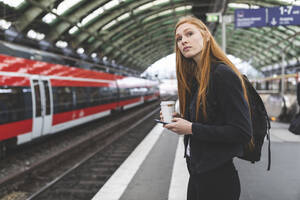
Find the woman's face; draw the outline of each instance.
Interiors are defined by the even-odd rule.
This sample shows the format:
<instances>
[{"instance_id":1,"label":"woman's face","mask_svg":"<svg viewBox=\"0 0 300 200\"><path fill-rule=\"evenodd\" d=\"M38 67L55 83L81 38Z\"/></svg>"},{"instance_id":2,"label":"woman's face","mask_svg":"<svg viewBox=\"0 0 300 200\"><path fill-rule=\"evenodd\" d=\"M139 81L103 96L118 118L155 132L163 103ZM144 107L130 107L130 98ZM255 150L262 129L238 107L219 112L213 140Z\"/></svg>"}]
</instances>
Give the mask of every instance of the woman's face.
<instances>
[{"instance_id":1,"label":"woman's face","mask_svg":"<svg viewBox=\"0 0 300 200\"><path fill-rule=\"evenodd\" d=\"M195 25L187 23L186 23L179 25L176 30L176 34L175 39L178 47L183 56L187 58L194 58L199 56L203 48L203 37L200 31Z\"/></svg>"}]
</instances>

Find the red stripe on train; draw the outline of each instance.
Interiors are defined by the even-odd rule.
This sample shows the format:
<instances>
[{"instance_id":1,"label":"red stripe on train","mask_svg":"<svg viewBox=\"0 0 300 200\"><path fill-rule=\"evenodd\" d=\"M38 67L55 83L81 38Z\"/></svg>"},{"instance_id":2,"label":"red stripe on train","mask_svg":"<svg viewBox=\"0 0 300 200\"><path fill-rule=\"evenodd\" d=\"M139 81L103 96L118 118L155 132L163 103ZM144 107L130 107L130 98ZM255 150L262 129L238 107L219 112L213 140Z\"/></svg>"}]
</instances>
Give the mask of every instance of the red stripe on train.
<instances>
[{"instance_id":1,"label":"red stripe on train","mask_svg":"<svg viewBox=\"0 0 300 200\"><path fill-rule=\"evenodd\" d=\"M108 104L97 106L76 110L62 113L54 114L53 116L53 120L52 125L55 125L66 122L81 118L90 115L98 113L116 108L117 104L118 103L110 103L112 104Z\"/></svg>"},{"instance_id":2,"label":"red stripe on train","mask_svg":"<svg viewBox=\"0 0 300 200\"><path fill-rule=\"evenodd\" d=\"M51 79L51 85L54 86L66 86L89 87L116 87L115 83L99 82L80 81L66 80L61 80Z\"/></svg>"},{"instance_id":3,"label":"red stripe on train","mask_svg":"<svg viewBox=\"0 0 300 200\"><path fill-rule=\"evenodd\" d=\"M0 140L2 140L14 137L18 135L30 132L32 132L32 123L33 123L32 119L27 119L29 120L26 120L0 125Z\"/></svg>"},{"instance_id":4,"label":"red stripe on train","mask_svg":"<svg viewBox=\"0 0 300 200\"><path fill-rule=\"evenodd\" d=\"M121 101L120 101L118 105L121 106L122 106L134 103L138 102L142 99L140 97L138 98L132 99Z\"/></svg>"},{"instance_id":5,"label":"red stripe on train","mask_svg":"<svg viewBox=\"0 0 300 200\"><path fill-rule=\"evenodd\" d=\"M30 82L28 78L24 77L8 76L0 75L0 86L30 86Z\"/></svg>"},{"instance_id":6,"label":"red stripe on train","mask_svg":"<svg viewBox=\"0 0 300 200\"><path fill-rule=\"evenodd\" d=\"M55 75L53 76L69 77L88 78L92 79L96 79L115 80L115 75L103 72L92 71L75 67L65 66L67 65L54 64L41 61L31 60L23 58L4 55L5 54L0 54L0 71L7 72L17 72L29 74L38 74L48 76Z\"/></svg>"},{"instance_id":7,"label":"red stripe on train","mask_svg":"<svg viewBox=\"0 0 300 200\"><path fill-rule=\"evenodd\" d=\"M62 123L63 123L91 115L94 114L109 110L114 109L118 106L122 106L134 103L140 101L140 98L134 98L136 99L132 99L114 103L96 106L93 107L76 110L62 113L54 114L53 117L52 125L56 125Z\"/></svg>"},{"instance_id":8,"label":"red stripe on train","mask_svg":"<svg viewBox=\"0 0 300 200\"><path fill-rule=\"evenodd\" d=\"M149 95L144 97L144 100L148 100L154 98L156 98L158 96L155 94L151 95Z\"/></svg>"}]
</instances>

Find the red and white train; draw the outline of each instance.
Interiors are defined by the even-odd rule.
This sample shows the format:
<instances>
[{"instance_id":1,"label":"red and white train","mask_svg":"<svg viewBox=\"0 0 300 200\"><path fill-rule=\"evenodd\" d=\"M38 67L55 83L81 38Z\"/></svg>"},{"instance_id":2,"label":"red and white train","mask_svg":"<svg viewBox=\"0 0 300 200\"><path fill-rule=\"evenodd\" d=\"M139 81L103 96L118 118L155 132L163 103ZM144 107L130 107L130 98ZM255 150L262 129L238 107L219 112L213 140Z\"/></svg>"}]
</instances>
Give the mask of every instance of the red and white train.
<instances>
[{"instance_id":1,"label":"red and white train","mask_svg":"<svg viewBox=\"0 0 300 200\"><path fill-rule=\"evenodd\" d=\"M134 77L129 77L97 71L79 68L81 64L86 64L91 66L96 64L84 62L79 60L77 67L59 64L59 60L65 60L65 57L60 59L58 55L45 52L5 42L0 42L0 140L1 152L8 145L16 145L27 142L45 135L54 133L108 115L115 110L122 110L159 98L158 82Z\"/></svg>"}]
</instances>

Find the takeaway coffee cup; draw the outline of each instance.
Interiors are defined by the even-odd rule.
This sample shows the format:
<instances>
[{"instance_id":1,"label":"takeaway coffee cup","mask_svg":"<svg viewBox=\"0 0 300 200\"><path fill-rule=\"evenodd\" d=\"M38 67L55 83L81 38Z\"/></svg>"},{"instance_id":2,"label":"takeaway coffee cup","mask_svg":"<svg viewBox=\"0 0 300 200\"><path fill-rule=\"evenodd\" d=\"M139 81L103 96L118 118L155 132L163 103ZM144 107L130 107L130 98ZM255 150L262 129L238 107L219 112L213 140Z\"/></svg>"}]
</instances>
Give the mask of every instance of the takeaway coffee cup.
<instances>
[{"instance_id":1,"label":"takeaway coffee cup","mask_svg":"<svg viewBox=\"0 0 300 200\"><path fill-rule=\"evenodd\" d=\"M175 101L162 101L160 105L161 105L161 109L164 122L171 123L172 121L173 116L172 118L172 116L175 111Z\"/></svg>"}]
</instances>

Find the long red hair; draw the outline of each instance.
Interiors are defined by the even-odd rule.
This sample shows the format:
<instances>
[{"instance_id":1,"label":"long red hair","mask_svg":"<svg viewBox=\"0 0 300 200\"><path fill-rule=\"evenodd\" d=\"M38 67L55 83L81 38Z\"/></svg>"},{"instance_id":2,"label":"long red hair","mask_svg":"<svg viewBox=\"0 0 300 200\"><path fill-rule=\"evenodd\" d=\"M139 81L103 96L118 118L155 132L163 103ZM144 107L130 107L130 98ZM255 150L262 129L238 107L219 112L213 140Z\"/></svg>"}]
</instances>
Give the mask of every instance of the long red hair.
<instances>
[{"instance_id":1,"label":"long red hair","mask_svg":"<svg viewBox=\"0 0 300 200\"><path fill-rule=\"evenodd\" d=\"M178 91L180 110L181 114L184 115L187 103L190 98L191 94L191 77L195 77L199 86L199 90L197 98L196 111L196 120L198 120L200 104L203 112L204 119L207 119L206 102L207 101L206 97L210 76L211 61L221 62L225 64L233 70L237 75L241 81L242 86L247 103L248 101L247 93L244 82L241 74L231 61L227 57L217 43L204 23L200 20L194 17L188 16L180 19L176 24L174 36L176 35L176 31L179 26L185 23L193 24L199 29L203 38L203 48L201 52L201 62L198 67L197 64L192 58L185 58L180 51L177 45L176 38L175 41L176 63L176 70L178 85Z\"/></svg>"}]
</instances>

